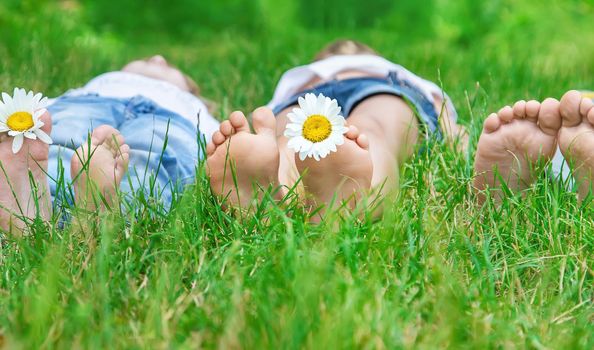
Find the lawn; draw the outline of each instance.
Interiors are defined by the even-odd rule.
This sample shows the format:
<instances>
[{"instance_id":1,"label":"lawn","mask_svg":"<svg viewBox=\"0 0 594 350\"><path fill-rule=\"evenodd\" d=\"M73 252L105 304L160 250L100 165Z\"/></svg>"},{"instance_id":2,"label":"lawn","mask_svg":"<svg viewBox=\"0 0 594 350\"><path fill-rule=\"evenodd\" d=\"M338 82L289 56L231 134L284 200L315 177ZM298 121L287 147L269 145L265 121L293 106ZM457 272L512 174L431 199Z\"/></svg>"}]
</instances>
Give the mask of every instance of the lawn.
<instances>
[{"instance_id":1,"label":"lawn","mask_svg":"<svg viewBox=\"0 0 594 350\"><path fill-rule=\"evenodd\" d=\"M0 348L271 348L275 349L388 348L594 348L594 204L589 197L581 203L561 183L542 177L524 197L511 196L500 206L477 207L471 190L474 147L485 115L519 99L559 97L570 88L594 89L594 0L425 0L278 0L174 0L1 0L0 5L0 92L18 86L57 96L105 71L116 70L131 59L161 53L197 80L204 95L218 103L216 117L223 118L234 109L249 111L269 101L279 76L291 66L307 63L322 45L336 38L354 38L367 43L390 59L431 80L438 81L455 101L461 120L471 131L471 147L467 155L435 143L404 166L399 194L385 200L384 217L375 221L364 207L359 212L330 214L320 225L310 225L302 207L290 201L279 205L266 198L251 214L226 213L211 193L201 163L195 185L182 194L169 213L155 208L140 211L133 217L115 213L102 214L99 224L80 225L34 225L32 235L21 239L3 236L0 248Z\"/></svg>"}]
</instances>

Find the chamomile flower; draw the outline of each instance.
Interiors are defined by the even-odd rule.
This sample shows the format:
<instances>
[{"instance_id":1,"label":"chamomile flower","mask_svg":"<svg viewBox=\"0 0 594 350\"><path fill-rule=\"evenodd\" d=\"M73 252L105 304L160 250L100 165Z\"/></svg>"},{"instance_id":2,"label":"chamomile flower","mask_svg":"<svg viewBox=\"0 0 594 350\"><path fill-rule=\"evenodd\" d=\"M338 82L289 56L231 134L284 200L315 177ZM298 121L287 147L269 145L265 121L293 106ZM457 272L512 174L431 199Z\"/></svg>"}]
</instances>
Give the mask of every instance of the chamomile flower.
<instances>
[{"instance_id":1,"label":"chamomile flower","mask_svg":"<svg viewBox=\"0 0 594 350\"><path fill-rule=\"evenodd\" d=\"M45 105L48 100L39 93L34 95L32 91L27 93L24 89L15 88L12 97L6 93L2 93L2 102L0 102L0 133L8 131L8 135L13 137L12 151L16 154L22 147L25 137L34 140L38 139L48 144L52 144L52 138L40 129L45 125L39 118L46 112Z\"/></svg>"},{"instance_id":2,"label":"chamomile flower","mask_svg":"<svg viewBox=\"0 0 594 350\"><path fill-rule=\"evenodd\" d=\"M318 161L332 152L337 152L337 146L344 144L344 134L349 130L345 125L345 119L340 113L341 109L335 99L331 99L320 94L316 97L313 93L309 93L298 99L299 108L294 108L292 112L287 115L290 122L287 124L284 135L289 138L288 147L299 153L299 158L303 161L308 157L312 157Z\"/></svg>"}]
</instances>

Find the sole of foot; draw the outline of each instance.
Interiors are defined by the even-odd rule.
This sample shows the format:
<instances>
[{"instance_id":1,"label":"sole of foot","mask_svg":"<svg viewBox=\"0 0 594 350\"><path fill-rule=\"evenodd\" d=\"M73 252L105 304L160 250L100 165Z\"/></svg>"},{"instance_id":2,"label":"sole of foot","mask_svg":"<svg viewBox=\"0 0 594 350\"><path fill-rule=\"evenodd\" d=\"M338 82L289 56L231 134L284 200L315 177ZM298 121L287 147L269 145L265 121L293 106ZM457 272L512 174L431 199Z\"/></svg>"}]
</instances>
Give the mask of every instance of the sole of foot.
<instances>
[{"instance_id":1,"label":"sole of foot","mask_svg":"<svg viewBox=\"0 0 594 350\"><path fill-rule=\"evenodd\" d=\"M331 153L325 158L317 161L312 158L308 158L303 161L296 159L296 165L302 177L302 181L308 198L308 205L316 208L325 205L327 210L330 204L341 205L346 202L349 208L354 208L358 200L370 190L373 173L373 166L371 156L369 152L369 139L354 126L349 126L349 130L345 135L345 143L337 147L337 152Z\"/></svg>"},{"instance_id":2,"label":"sole of foot","mask_svg":"<svg viewBox=\"0 0 594 350\"><path fill-rule=\"evenodd\" d=\"M503 181L511 191L520 191L530 186L544 169L544 165L551 159L556 150L558 132L561 126L561 119L559 115L559 102L554 99L547 99L541 103L534 101L519 101L513 107L507 106L503 108L497 113L493 113L485 120L483 130L478 143L474 164L475 172L474 186L479 192L479 199L482 203L485 199L483 190L487 188L500 189ZM497 192L493 194L499 201L503 193Z\"/></svg>"},{"instance_id":3,"label":"sole of foot","mask_svg":"<svg viewBox=\"0 0 594 350\"><path fill-rule=\"evenodd\" d=\"M129 148L119 131L110 126L103 125L93 130L90 140L77 149L71 161L71 175L74 180L77 206L90 210L94 210L103 207L103 198L110 207L116 200L117 190L127 170L129 161Z\"/></svg>"},{"instance_id":4,"label":"sole of foot","mask_svg":"<svg viewBox=\"0 0 594 350\"><path fill-rule=\"evenodd\" d=\"M22 219L32 219L38 217L48 222L51 214L51 201L47 176L49 145L39 140L33 140L25 138L22 147L18 153L14 154L12 150L13 138L5 134L1 134L0 142L0 226L3 230L21 235L26 225ZM51 131L51 115L47 112L40 117L44 125L41 129L49 135ZM30 180L29 171L31 175Z\"/></svg>"},{"instance_id":5,"label":"sole of foot","mask_svg":"<svg viewBox=\"0 0 594 350\"><path fill-rule=\"evenodd\" d=\"M559 132L559 148L572 169L578 187L578 191L580 198L585 198L592 189L592 181L594 173L594 103L591 98L583 97L579 91L572 90L568 92L562 97L560 105L560 113L562 120L562 126Z\"/></svg>"},{"instance_id":6,"label":"sole of foot","mask_svg":"<svg viewBox=\"0 0 594 350\"><path fill-rule=\"evenodd\" d=\"M227 202L233 206L249 207L253 199L260 197L263 192L258 189L266 190L269 186L278 187L279 153L276 136L276 118L270 109L262 107L255 110L252 116L255 133L252 133L247 119L243 113L238 111L231 114L228 120L221 123L219 130L213 134L212 140L207 146L207 170L214 193L225 198Z\"/></svg>"}]
</instances>

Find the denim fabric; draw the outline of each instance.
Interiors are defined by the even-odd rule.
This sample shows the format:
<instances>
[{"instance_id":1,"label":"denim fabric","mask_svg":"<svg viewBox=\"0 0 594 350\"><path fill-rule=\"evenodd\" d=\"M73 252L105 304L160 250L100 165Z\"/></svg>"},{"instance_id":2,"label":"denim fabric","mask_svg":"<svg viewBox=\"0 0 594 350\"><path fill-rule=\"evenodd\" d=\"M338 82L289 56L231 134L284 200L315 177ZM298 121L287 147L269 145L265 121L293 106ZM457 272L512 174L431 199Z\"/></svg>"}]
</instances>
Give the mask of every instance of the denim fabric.
<instances>
[{"instance_id":1,"label":"denim fabric","mask_svg":"<svg viewBox=\"0 0 594 350\"><path fill-rule=\"evenodd\" d=\"M88 136L94 128L103 125L109 125L119 130L130 147L130 161L128 174L121 183L121 191L126 195L132 195L137 191L142 191L153 200L159 200L168 208L171 201L173 192L194 181L196 163L201 156L197 140L198 126L175 113L160 107L151 100L141 96L124 99L108 98L92 94L81 96L62 96L47 108L52 116L52 137L54 144L50 146L48 173L52 198L60 200L69 200L61 197L62 190L56 188L58 178L63 176L65 185L71 183L70 162L77 148L87 141Z\"/></svg>"},{"instance_id":2,"label":"denim fabric","mask_svg":"<svg viewBox=\"0 0 594 350\"><path fill-rule=\"evenodd\" d=\"M319 85L295 95L283 103L273 108L274 113L277 114L283 110L298 103L298 98L308 93L320 94L337 100L339 106L342 108L343 115L346 119L356 106L365 99L374 95L383 94L389 94L398 96L403 98L414 107L420 120L425 127L429 134L441 139L441 133L439 129L438 116L433 104L419 89L405 80L399 78L396 72L392 72L385 78L368 77L344 79L345 80L332 80Z\"/></svg>"}]
</instances>

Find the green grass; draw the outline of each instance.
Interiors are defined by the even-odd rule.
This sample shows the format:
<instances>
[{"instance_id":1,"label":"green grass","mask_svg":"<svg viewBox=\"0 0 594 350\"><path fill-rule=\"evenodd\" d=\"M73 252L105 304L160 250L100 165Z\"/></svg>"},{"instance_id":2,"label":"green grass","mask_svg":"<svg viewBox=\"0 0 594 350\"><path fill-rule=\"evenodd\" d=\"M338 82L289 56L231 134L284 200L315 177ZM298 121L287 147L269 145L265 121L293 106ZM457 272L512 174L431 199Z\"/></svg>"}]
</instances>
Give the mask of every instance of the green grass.
<instances>
[{"instance_id":1,"label":"green grass","mask_svg":"<svg viewBox=\"0 0 594 350\"><path fill-rule=\"evenodd\" d=\"M103 214L101 222L86 229L73 225L60 229L35 225L34 235L21 239L3 237L0 249L0 347L17 348L436 348L594 348L594 256L594 212L590 198L581 204L559 184L541 179L524 199L512 196L499 207L476 208L471 190L472 158L433 144L430 154L416 157L404 167L400 195L387 200L383 219L374 222L368 215L330 215L321 225L310 225L298 204L275 205L267 198L251 215L231 215L221 210L220 203L212 197L202 167L198 178L169 213L142 211L133 218L118 214ZM370 0L366 1L178 1L4 0L0 3L0 91L10 91L15 85L57 95L105 71L116 70L131 59L160 52L198 80L205 95L219 103L218 118L235 109L250 110L267 102L282 71L307 62L324 43L342 36L362 40L395 61L432 80L440 80L457 105L462 122L470 127L473 148L486 114L519 99L558 97L569 88L594 88L594 2L587 0L399 1Z\"/></svg>"}]
</instances>

